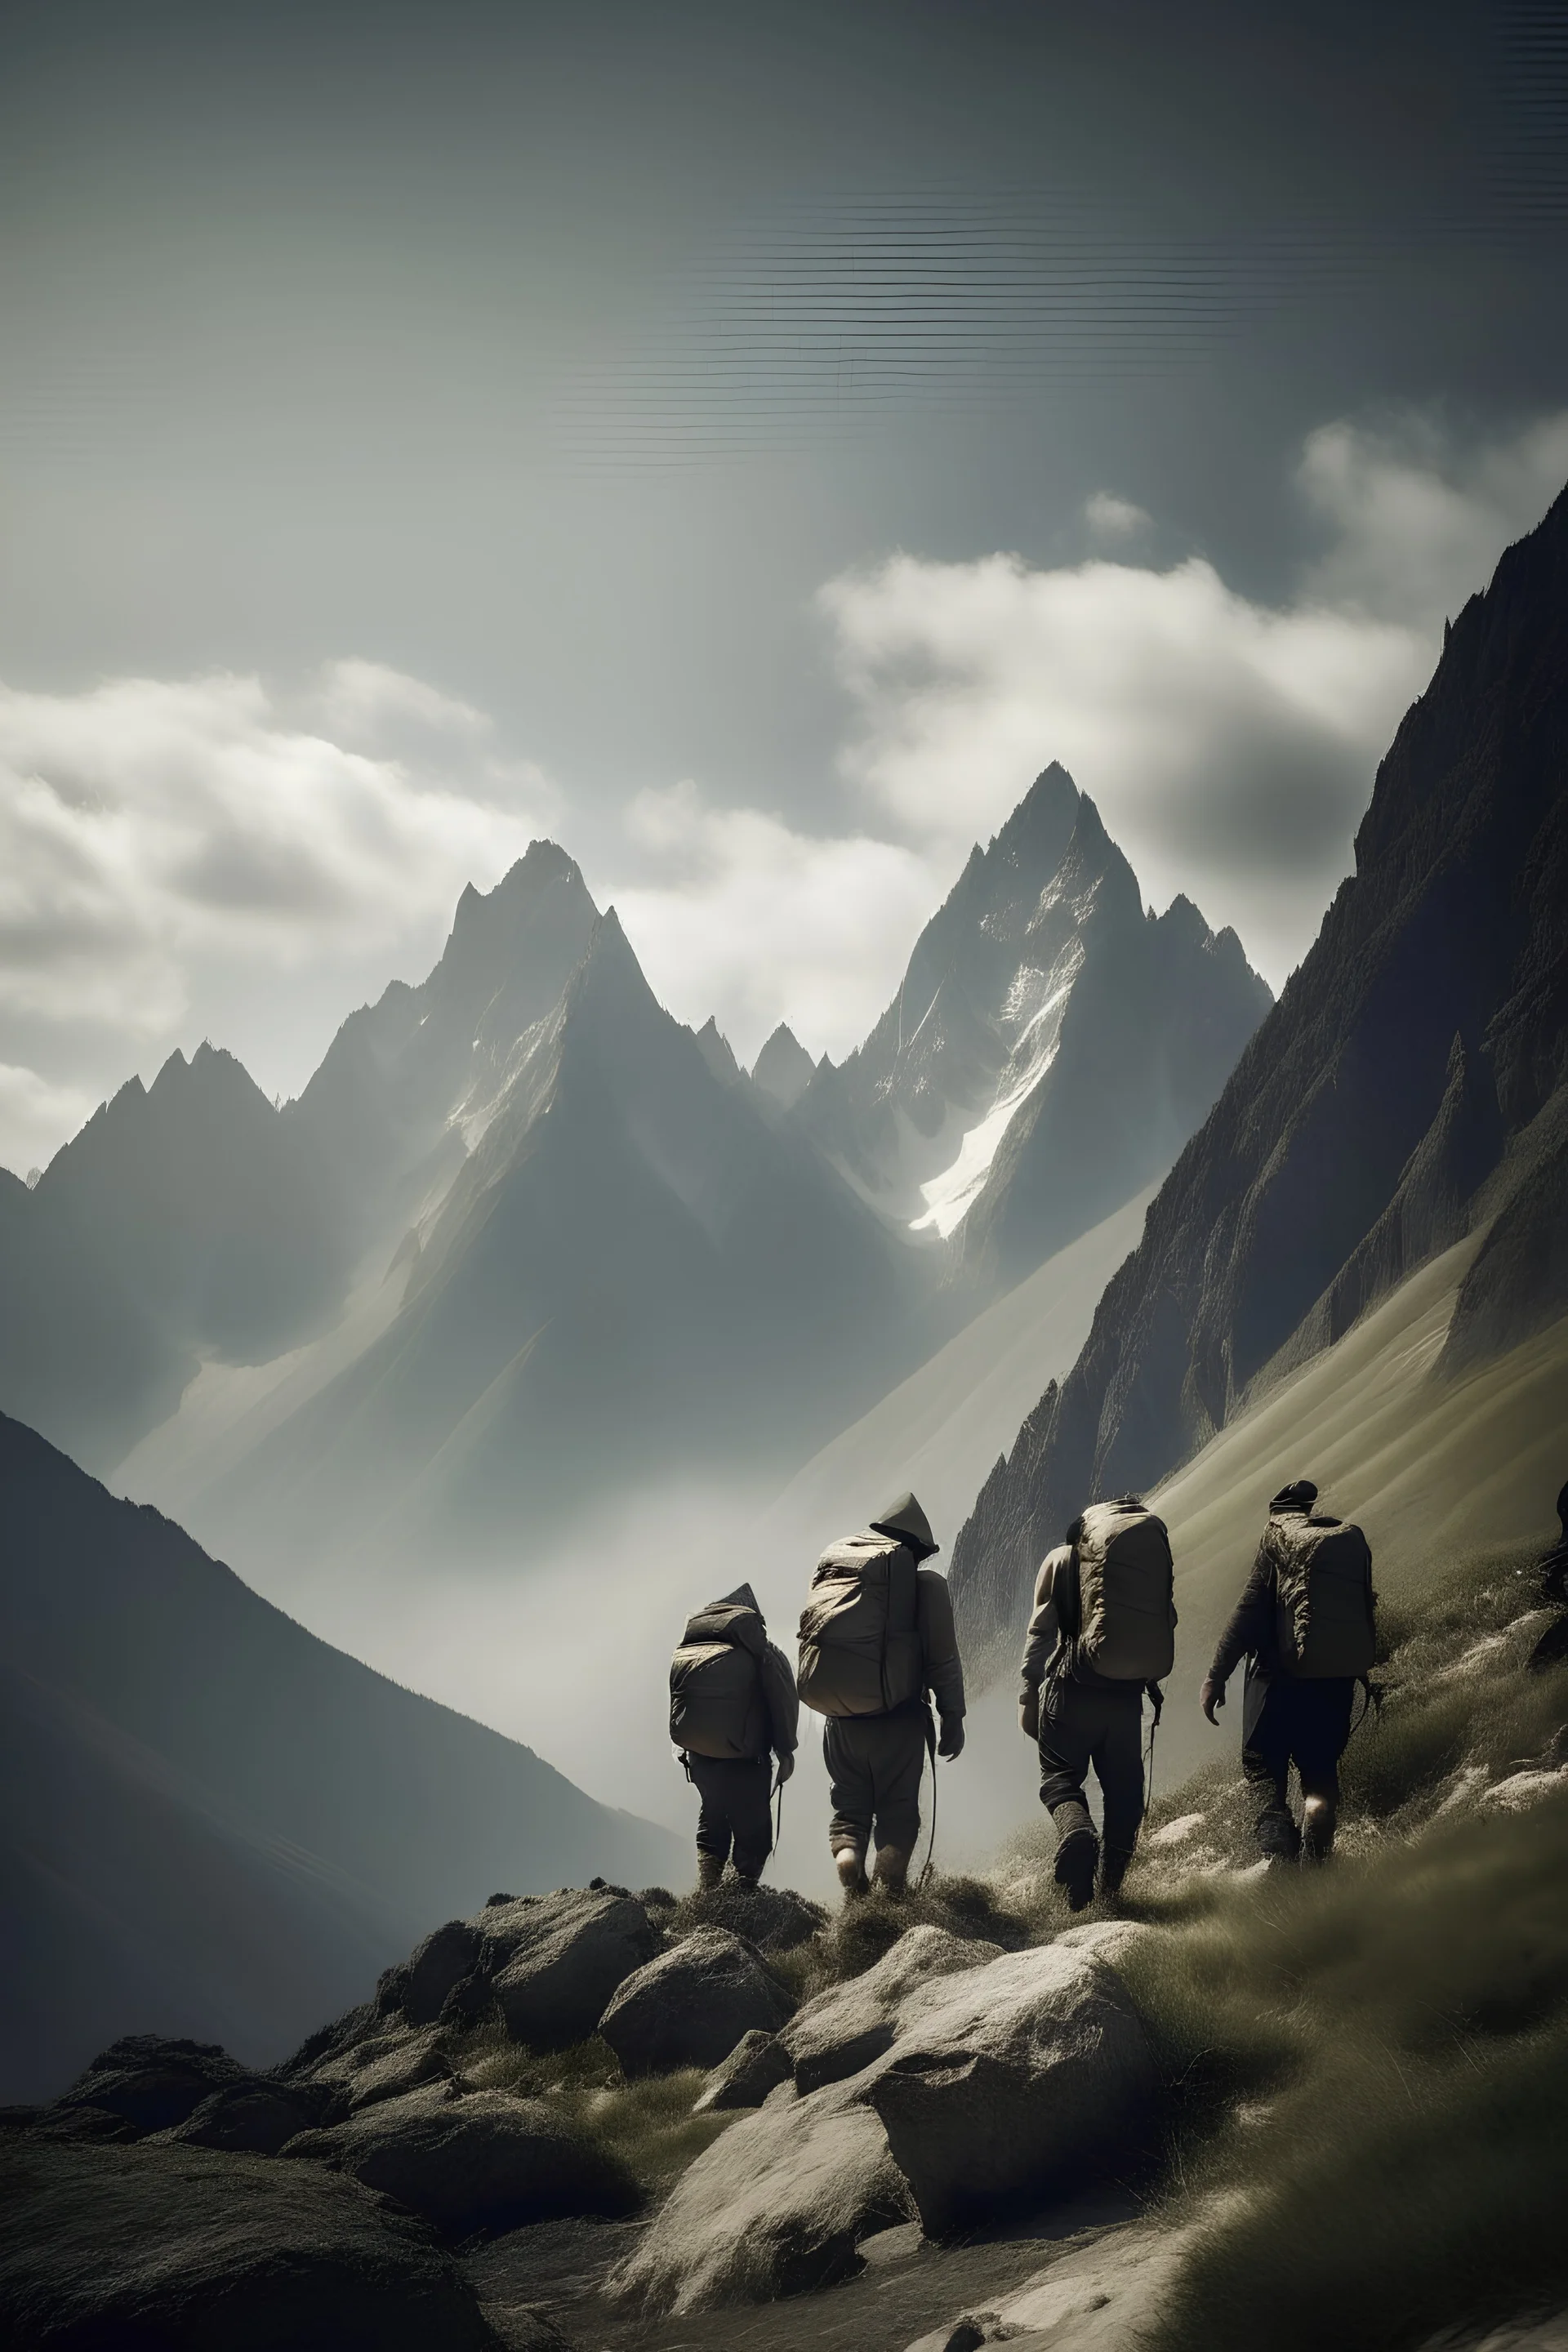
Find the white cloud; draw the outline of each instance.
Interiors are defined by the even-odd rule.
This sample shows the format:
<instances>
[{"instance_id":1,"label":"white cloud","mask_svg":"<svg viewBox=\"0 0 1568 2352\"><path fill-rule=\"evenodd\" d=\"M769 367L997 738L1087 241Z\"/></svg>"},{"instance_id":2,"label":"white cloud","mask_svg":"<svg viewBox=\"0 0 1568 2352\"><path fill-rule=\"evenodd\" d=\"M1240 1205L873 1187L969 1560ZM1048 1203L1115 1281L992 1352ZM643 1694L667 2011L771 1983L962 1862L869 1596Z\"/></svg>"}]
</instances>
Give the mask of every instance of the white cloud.
<instances>
[{"instance_id":1,"label":"white cloud","mask_svg":"<svg viewBox=\"0 0 1568 2352\"><path fill-rule=\"evenodd\" d=\"M221 676L179 684L121 678L74 698L0 690L0 1012L113 1027L133 1037L160 1035L188 1006L192 963L210 955L264 973L394 947L412 925L451 905L468 878L491 879L527 845L542 795L480 775L458 789L392 756L372 757L289 721L258 678Z\"/></svg>"},{"instance_id":2,"label":"white cloud","mask_svg":"<svg viewBox=\"0 0 1568 2352\"><path fill-rule=\"evenodd\" d=\"M28 1067L0 1061L0 1163L23 1175L46 1165L61 1141L80 1128L96 1106L95 1098L76 1087L54 1084Z\"/></svg>"},{"instance_id":3,"label":"white cloud","mask_svg":"<svg viewBox=\"0 0 1568 2352\"><path fill-rule=\"evenodd\" d=\"M1277 986L1305 950L1339 877L1382 751L1434 665L1443 616L1486 580L1503 545L1537 520L1568 470L1568 417L1553 418L1460 461L1447 457L1427 425L1373 437L1342 423L1311 436L1301 462L1300 487L1333 540L1291 599L1272 608L1229 589L1212 564L1195 555L1164 571L1102 559L1043 572L1009 554L939 563L904 554L828 583L820 595L859 722L845 770L875 807L929 851L954 855L997 826L1046 761L1058 757L1094 798L1156 904L1184 889L1216 924L1229 922Z\"/></svg>"},{"instance_id":4,"label":"white cloud","mask_svg":"<svg viewBox=\"0 0 1568 2352\"><path fill-rule=\"evenodd\" d=\"M1113 544L1122 542L1152 526L1152 518L1142 508L1112 493L1100 491L1091 495L1084 505L1084 519L1091 538L1100 544Z\"/></svg>"},{"instance_id":5,"label":"white cloud","mask_svg":"<svg viewBox=\"0 0 1568 2352\"><path fill-rule=\"evenodd\" d=\"M952 879L915 851L864 835L827 839L796 833L779 816L752 809L709 807L689 780L667 790L643 792L628 806L626 829L642 873L610 893L652 988L678 1016L698 1025L712 1013L739 1055L749 1064L767 1034L783 1019L812 1053L840 1056L861 1039L888 1000L915 936Z\"/></svg>"},{"instance_id":6,"label":"white cloud","mask_svg":"<svg viewBox=\"0 0 1568 2352\"><path fill-rule=\"evenodd\" d=\"M81 1039L94 1037L93 1068L120 1076L208 1028L226 1036L237 1001L254 1008L240 1050L266 1033L268 1002L287 992L296 1003L319 979L326 1034L369 982L378 991L411 947L437 945L465 882L492 883L558 807L539 771L495 760L481 715L373 664L336 664L297 713L254 677L214 676L181 683L122 677L76 696L0 689L0 1045L15 1063L72 1077L56 1097L58 1119L67 1120L84 1073ZM44 1112L0 1128L0 1159L50 1143ZM263 1076L268 1086L303 1075L292 1069ZM353 748L374 730L378 751Z\"/></svg>"}]
</instances>

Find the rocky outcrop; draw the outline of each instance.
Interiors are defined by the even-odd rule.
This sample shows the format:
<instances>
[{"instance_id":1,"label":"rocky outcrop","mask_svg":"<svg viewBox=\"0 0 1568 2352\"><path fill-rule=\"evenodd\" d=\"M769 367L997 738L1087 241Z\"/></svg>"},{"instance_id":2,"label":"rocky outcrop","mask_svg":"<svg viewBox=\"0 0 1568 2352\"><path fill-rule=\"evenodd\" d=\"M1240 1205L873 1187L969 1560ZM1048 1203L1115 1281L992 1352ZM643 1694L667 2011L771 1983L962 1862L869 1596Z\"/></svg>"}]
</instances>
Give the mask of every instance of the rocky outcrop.
<instances>
[{"instance_id":1,"label":"rocky outcrop","mask_svg":"<svg viewBox=\"0 0 1568 2352\"><path fill-rule=\"evenodd\" d=\"M1025 2198L1037 2199L1093 2179L1156 2091L1155 2069L1140 2021L1114 1972L1090 1952L1052 1946L999 1957L984 1967L937 1981L904 2005L896 2042L866 2084L865 2096L881 2120L927 2234L943 2234Z\"/></svg>"},{"instance_id":2,"label":"rocky outcrop","mask_svg":"<svg viewBox=\"0 0 1568 2352\"><path fill-rule=\"evenodd\" d=\"M654 1956L658 1939L643 1906L624 1890L600 1887L519 1900L485 1913L479 1969L489 1980L510 2036L539 2050L562 2047L591 2035L612 1996L626 1979Z\"/></svg>"},{"instance_id":3,"label":"rocky outcrop","mask_svg":"<svg viewBox=\"0 0 1568 2352\"><path fill-rule=\"evenodd\" d=\"M183 2123L213 2092L254 2082L255 2078L217 2044L149 2035L122 2036L101 2053L55 2105L60 2110L84 2108L112 2113L144 2135Z\"/></svg>"},{"instance_id":4,"label":"rocky outcrop","mask_svg":"<svg viewBox=\"0 0 1568 2352\"><path fill-rule=\"evenodd\" d=\"M312 2096L307 2088L286 2089L267 2082L241 2084L209 2095L182 2123L155 2137L158 2144L183 2145L234 2153L269 2157L277 2155L287 2143L320 2122L326 2105L326 2095Z\"/></svg>"},{"instance_id":5,"label":"rocky outcrop","mask_svg":"<svg viewBox=\"0 0 1568 2352\"><path fill-rule=\"evenodd\" d=\"M629 2079L690 2066L712 2067L730 2055L745 2034L753 2031L772 2033L785 2023L795 2007L790 1996L762 1963L755 1950L740 1937L716 1927L700 1927L622 1982L598 2021L598 2032L615 2052Z\"/></svg>"},{"instance_id":6,"label":"rocky outcrop","mask_svg":"<svg viewBox=\"0 0 1568 2352\"><path fill-rule=\"evenodd\" d=\"M654 2313L682 2313L769 2300L835 2283L858 2268L857 2246L875 2231L910 2217L910 2197L878 2117L862 2103L857 2084L846 2083L798 2100L781 2088L755 2113L740 2119L683 2174L638 2249L608 2282L612 2295Z\"/></svg>"},{"instance_id":7,"label":"rocky outcrop","mask_svg":"<svg viewBox=\"0 0 1568 2352\"><path fill-rule=\"evenodd\" d=\"M296 2352L500 2352L470 2289L421 2222L395 2212L354 2182L310 2165L291 2165L184 2147L65 2147L29 2136L0 2141L0 2200L7 2222L0 2250L0 2338L13 2345L177 2346L181 2352L237 2352L240 2347L287 2347Z\"/></svg>"},{"instance_id":8,"label":"rocky outcrop","mask_svg":"<svg viewBox=\"0 0 1568 2352\"><path fill-rule=\"evenodd\" d=\"M454 2240L488 2235L565 2214L626 2212L637 2200L635 2184L603 2150L563 2129L558 2113L544 2103L489 2090L459 2095L452 2084L433 2084L363 2110L331 2128L304 2133L283 2147L284 2159L308 2159L348 2174L425 2219Z\"/></svg>"},{"instance_id":9,"label":"rocky outcrop","mask_svg":"<svg viewBox=\"0 0 1568 2352\"><path fill-rule=\"evenodd\" d=\"M613 2293L658 2312L684 2312L797 2293L851 2274L863 2239L911 2215L931 2234L947 2232L1015 2202L1089 2185L1155 2091L1154 2066L1135 2013L1114 1972L1091 1944L1005 1952L924 1927L909 1932L874 1971L807 2004L777 2041L801 2078L823 2083L803 2095L783 2082L689 2169L611 2286Z\"/></svg>"},{"instance_id":10,"label":"rocky outcrop","mask_svg":"<svg viewBox=\"0 0 1568 2352\"><path fill-rule=\"evenodd\" d=\"M892 2048L906 2004L934 1981L983 1965L1000 1955L996 1945L951 1935L934 1926L921 1926L909 1930L874 1967L846 1983L832 1988L805 2005L778 2039L792 2063L796 2087L805 2095L859 2073Z\"/></svg>"},{"instance_id":11,"label":"rocky outcrop","mask_svg":"<svg viewBox=\"0 0 1568 2352\"><path fill-rule=\"evenodd\" d=\"M1316 941L1149 1209L1142 1244L1107 1287L1087 1344L1066 1381L1049 1387L984 1486L955 1547L951 1581L970 1654L1012 1646L1035 1566L1087 1497L1145 1488L1204 1444L1268 1371L1322 1342L1423 1253L1505 1203L1487 1188L1504 1165L1539 1192L1498 1234L1491 1275L1474 1267L1476 1339L1495 1348L1527 1326L1541 1281L1558 1290L1567 1278L1552 1248L1559 1174L1523 1139L1568 1080L1568 799L1562 747L1568 726L1568 495L1455 621L1432 684L1401 725L1355 841L1356 875L1341 887Z\"/></svg>"},{"instance_id":12,"label":"rocky outcrop","mask_svg":"<svg viewBox=\"0 0 1568 2352\"><path fill-rule=\"evenodd\" d=\"M910 2345L907 2352L979 2352L985 2345L1013 2343L1026 2352L1125 2352L1154 2326L1194 2232L1193 2227L1135 2225L1100 2231L1089 2244L1072 2247L1011 2294L962 2314Z\"/></svg>"},{"instance_id":13,"label":"rocky outcrop","mask_svg":"<svg viewBox=\"0 0 1568 2352\"><path fill-rule=\"evenodd\" d=\"M794 2078L792 2060L775 2033L752 2029L745 2033L721 2064L715 2069L693 2105L693 2114L754 2108L763 2104L770 2093Z\"/></svg>"}]
</instances>

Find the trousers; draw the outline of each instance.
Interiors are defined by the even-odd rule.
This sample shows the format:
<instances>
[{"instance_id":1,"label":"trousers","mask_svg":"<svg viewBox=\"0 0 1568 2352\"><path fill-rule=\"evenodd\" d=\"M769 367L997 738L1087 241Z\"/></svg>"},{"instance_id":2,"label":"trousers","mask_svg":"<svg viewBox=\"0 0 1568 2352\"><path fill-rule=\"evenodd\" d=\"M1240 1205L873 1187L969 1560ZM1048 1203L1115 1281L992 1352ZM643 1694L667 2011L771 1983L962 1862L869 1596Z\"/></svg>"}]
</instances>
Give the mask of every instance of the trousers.
<instances>
[{"instance_id":1,"label":"trousers","mask_svg":"<svg viewBox=\"0 0 1568 2352\"><path fill-rule=\"evenodd\" d=\"M1338 1765L1350 1736L1355 1684L1353 1678L1335 1677L1310 1680L1269 1679L1249 1672L1244 1694L1242 1764L1245 1778L1281 1811L1289 1808L1289 1773L1293 1763L1299 1774L1303 1797L1321 1797L1336 1805L1339 1793Z\"/></svg>"},{"instance_id":2,"label":"trousers","mask_svg":"<svg viewBox=\"0 0 1568 2352\"><path fill-rule=\"evenodd\" d=\"M829 1827L829 1844L835 1854L848 1848L864 1854L874 1834L876 1845L912 1853L921 1828L919 1796L927 1751L928 1717L923 1707L882 1716L827 1718L823 1747L834 1810Z\"/></svg>"},{"instance_id":3,"label":"trousers","mask_svg":"<svg viewBox=\"0 0 1568 2352\"><path fill-rule=\"evenodd\" d=\"M1104 1844L1108 1852L1131 1853L1145 1809L1142 1736L1142 1685L1081 1684L1065 1676L1051 1676L1041 1689L1038 1745L1042 1803L1052 1809L1068 1801L1084 1803L1086 1780L1091 1768L1100 1782L1103 1803Z\"/></svg>"},{"instance_id":4,"label":"trousers","mask_svg":"<svg viewBox=\"0 0 1568 2352\"><path fill-rule=\"evenodd\" d=\"M752 1879L760 1874L773 1849L772 1759L711 1759L693 1754L688 1757L689 1768L700 1801L696 1843L699 1853L726 1861L732 1851L737 1874Z\"/></svg>"}]
</instances>

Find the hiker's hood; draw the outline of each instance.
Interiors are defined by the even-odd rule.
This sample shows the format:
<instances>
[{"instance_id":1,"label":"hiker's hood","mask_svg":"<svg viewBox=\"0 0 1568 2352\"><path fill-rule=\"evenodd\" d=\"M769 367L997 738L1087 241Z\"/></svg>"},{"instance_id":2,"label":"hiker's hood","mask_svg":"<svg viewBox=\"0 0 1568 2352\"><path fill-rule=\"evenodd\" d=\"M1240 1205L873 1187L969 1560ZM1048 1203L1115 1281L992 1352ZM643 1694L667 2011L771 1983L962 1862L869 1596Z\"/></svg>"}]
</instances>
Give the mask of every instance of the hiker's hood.
<instances>
[{"instance_id":1,"label":"hiker's hood","mask_svg":"<svg viewBox=\"0 0 1568 2352\"><path fill-rule=\"evenodd\" d=\"M941 1549L925 1513L913 1494L906 1492L895 1499L889 1508L869 1523L873 1530L905 1542L913 1550L921 1555L933 1553Z\"/></svg>"},{"instance_id":2,"label":"hiker's hood","mask_svg":"<svg viewBox=\"0 0 1568 2352\"><path fill-rule=\"evenodd\" d=\"M1269 1507L1271 1513L1292 1511L1310 1511L1316 1501L1319 1490L1315 1483L1308 1479L1298 1479L1285 1486L1272 1497Z\"/></svg>"},{"instance_id":3,"label":"hiker's hood","mask_svg":"<svg viewBox=\"0 0 1568 2352\"><path fill-rule=\"evenodd\" d=\"M708 1606L714 1608L731 1606L739 1606L752 1610L761 1618L763 1613L753 1591L748 1581L743 1583Z\"/></svg>"}]
</instances>

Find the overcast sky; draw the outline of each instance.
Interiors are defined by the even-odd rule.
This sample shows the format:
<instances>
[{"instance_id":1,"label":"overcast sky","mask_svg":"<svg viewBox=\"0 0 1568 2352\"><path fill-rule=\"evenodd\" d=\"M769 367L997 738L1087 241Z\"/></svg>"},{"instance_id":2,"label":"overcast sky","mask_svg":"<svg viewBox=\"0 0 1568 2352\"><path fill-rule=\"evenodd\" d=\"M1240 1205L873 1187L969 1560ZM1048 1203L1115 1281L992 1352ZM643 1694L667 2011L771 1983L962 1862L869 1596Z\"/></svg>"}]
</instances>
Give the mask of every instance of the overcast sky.
<instances>
[{"instance_id":1,"label":"overcast sky","mask_svg":"<svg viewBox=\"0 0 1568 2352\"><path fill-rule=\"evenodd\" d=\"M1094 795L1156 906L1184 888L1279 986L1313 936L1397 717L1429 675L1445 621L1568 479L1568 8L1542 0L1467 6L1046 5L1046 0L749 0L745 7L642 0L268 1L8 0L0 34L0 1162L43 1160L117 1082L209 1035L238 1051L270 1093L296 1091L349 1007L434 960L464 880L489 885L540 830L572 848L678 1014L718 1018L748 1056L780 1016L816 1051L845 1051L887 999L918 924L1050 757Z\"/></svg>"}]
</instances>

